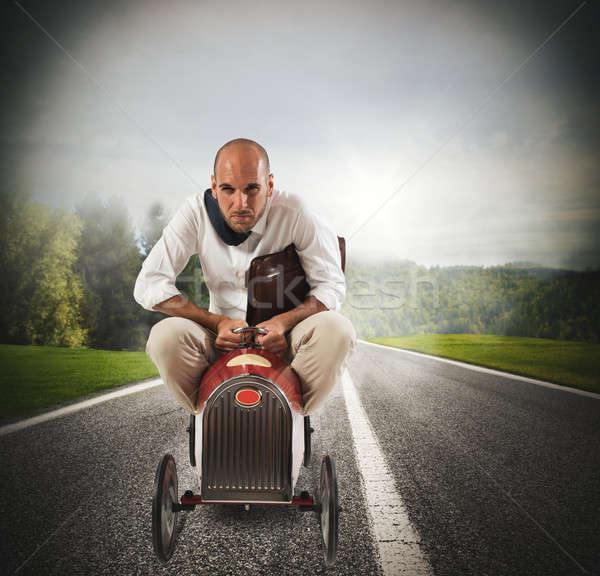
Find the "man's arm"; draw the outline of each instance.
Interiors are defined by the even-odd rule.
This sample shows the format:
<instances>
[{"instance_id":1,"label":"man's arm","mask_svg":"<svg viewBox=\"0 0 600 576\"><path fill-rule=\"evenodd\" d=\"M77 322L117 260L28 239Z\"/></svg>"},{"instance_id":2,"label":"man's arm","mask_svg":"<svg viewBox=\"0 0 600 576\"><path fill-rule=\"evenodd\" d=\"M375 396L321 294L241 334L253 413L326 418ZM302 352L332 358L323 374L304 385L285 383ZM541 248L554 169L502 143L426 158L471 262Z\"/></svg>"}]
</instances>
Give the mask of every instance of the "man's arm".
<instances>
[{"instance_id":1,"label":"man's arm","mask_svg":"<svg viewBox=\"0 0 600 576\"><path fill-rule=\"evenodd\" d=\"M162 234L144 261L135 283L134 290L134 299L146 310L154 310L156 306L181 293L175 284L177 276L182 272L192 255L198 251L199 223L195 208L195 198L189 197L177 211L163 230Z\"/></svg>"},{"instance_id":2,"label":"man's arm","mask_svg":"<svg viewBox=\"0 0 600 576\"><path fill-rule=\"evenodd\" d=\"M208 329L216 335L215 344L216 349L223 352L231 350L239 346L242 336L239 334L235 334L231 331L236 327L247 326L247 323L243 320L234 320L222 315L215 314L199 307L183 296L179 295L170 298L154 306L152 309L169 315L186 318L194 321Z\"/></svg>"},{"instance_id":3,"label":"man's arm","mask_svg":"<svg viewBox=\"0 0 600 576\"><path fill-rule=\"evenodd\" d=\"M186 318L194 321L215 333L218 333L218 323L225 318L225 316L214 314L206 310L199 307L180 294L179 296L174 296L154 306L153 309L168 315Z\"/></svg>"},{"instance_id":4,"label":"man's arm","mask_svg":"<svg viewBox=\"0 0 600 576\"><path fill-rule=\"evenodd\" d=\"M300 212L294 229L293 240L308 282L311 288L308 296L300 305L289 311L278 315L258 325L269 330L267 335L257 337L257 341L266 349L276 354L283 355L288 347L286 335L295 325L312 315L322 311L339 309L345 294L345 278L341 266L341 259L337 237L331 228L315 215L305 209Z\"/></svg>"},{"instance_id":5,"label":"man's arm","mask_svg":"<svg viewBox=\"0 0 600 576\"><path fill-rule=\"evenodd\" d=\"M306 274L306 280L310 288L308 295L315 297L329 310L339 311L345 296L345 278L341 265L340 249L337 235L327 222L306 208L304 208L299 214L294 230L293 241L301 264Z\"/></svg>"},{"instance_id":6,"label":"man's arm","mask_svg":"<svg viewBox=\"0 0 600 576\"><path fill-rule=\"evenodd\" d=\"M175 284L176 279L188 262L190 257L197 252L197 240L199 236L199 222L194 207L195 197L189 197L183 204L165 228L161 237L152 249L143 264L134 288L134 299L146 309L159 311L169 315L191 319L216 334L215 347L221 351L230 350L238 346L242 336L231 333L232 329L239 326L247 326L246 322L214 314L200 308L180 293Z\"/></svg>"},{"instance_id":7,"label":"man's arm","mask_svg":"<svg viewBox=\"0 0 600 576\"><path fill-rule=\"evenodd\" d=\"M274 317L281 323L285 333L289 331L297 324L315 313L327 310L327 307L314 296L308 296L302 304L291 310Z\"/></svg>"},{"instance_id":8,"label":"man's arm","mask_svg":"<svg viewBox=\"0 0 600 576\"><path fill-rule=\"evenodd\" d=\"M288 345L286 335L295 325L312 315L322 311L326 311L327 307L314 296L308 296L300 305L289 311L275 316L268 320L257 325L265 329L269 332L263 336L257 336L256 340L262 347L271 352L278 355L282 355L288 350Z\"/></svg>"}]
</instances>

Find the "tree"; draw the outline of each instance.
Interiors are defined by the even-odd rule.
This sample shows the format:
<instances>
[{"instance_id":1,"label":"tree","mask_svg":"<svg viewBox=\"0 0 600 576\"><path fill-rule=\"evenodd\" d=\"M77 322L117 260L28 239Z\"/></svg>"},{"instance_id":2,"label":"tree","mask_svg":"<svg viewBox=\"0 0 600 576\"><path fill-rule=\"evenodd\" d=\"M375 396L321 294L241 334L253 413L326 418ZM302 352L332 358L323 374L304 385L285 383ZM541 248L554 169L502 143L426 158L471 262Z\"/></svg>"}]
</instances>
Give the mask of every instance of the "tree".
<instances>
[{"instance_id":1,"label":"tree","mask_svg":"<svg viewBox=\"0 0 600 576\"><path fill-rule=\"evenodd\" d=\"M73 214L58 210L52 210L46 206L18 196L4 194L1 201L0 231L2 248L0 258L3 274L0 295L1 301L0 338L2 342L10 343L82 347L86 342L86 331L82 324L83 287L74 269L76 258L76 250L82 227L80 220Z\"/></svg>"},{"instance_id":2,"label":"tree","mask_svg":"<svg viewBox=\"0 0 600 576\"><path fill-rule=\"evenodd\" d=\"M163 230L167 224L170 218L164 206L159 200L150 204L141 228L140 241L141 252L144 257L148 255L152 248L160 238Z\"/></svg>"},{"instance_id":3,"label":"tree","mask_svg":"<svg viewBox=\"0 0 600 576\"><path fill-rule=\"evenodd\" d=\"M126 208L121 200L114 196L107 202L103 202L93 195L89 195L75 210L84 223L78 254L78 270L85 287L84 319L90 335L90 346L111 349L143 349L149 327L149 314L138 306L133 297L133 287L142 262L135 238L134 231Z\"/></svg>"}]
</instances>

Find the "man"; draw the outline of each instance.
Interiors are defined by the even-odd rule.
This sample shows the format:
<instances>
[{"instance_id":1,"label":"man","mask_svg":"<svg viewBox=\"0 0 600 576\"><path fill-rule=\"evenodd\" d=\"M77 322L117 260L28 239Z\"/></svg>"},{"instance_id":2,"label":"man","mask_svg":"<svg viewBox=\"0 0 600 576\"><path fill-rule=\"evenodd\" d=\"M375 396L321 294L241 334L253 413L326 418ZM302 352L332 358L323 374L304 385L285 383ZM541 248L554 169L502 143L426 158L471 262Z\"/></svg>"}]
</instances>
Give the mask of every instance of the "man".
<instances>
[{"instance_id":1,"label":"man","mask_svg":"<svg viewBox=\"0 0 600 576\"><path fill-rule=\"evenodd\" d=\"M266 350L289 359L302 384L304 413L309 414L321 405L339 377L346 358L354 348L356 336L351 323L338 312L345 295L345 286L336 234L296 196L275 190L267 152L255 141L236 138L222 146L216 154L210 190L187 199L163 231L162 235L145 260L135 284L134 297L144 309L160 311L170 315L153 326L145 350L158 368L162 378L180 404L191 413L196 413L195 398L202 374L218 355L234 349L241 343L241 335L232 333L234 328L246 326L247 288L245 284L246 272L253 257L280 251L293 242L305 272L310 290L305 300L296 307L258 325L268 331L256 340ZM194 253L198 253L210 299L209 310L201 309L183 296L175 286L175 280Z\"/></svg>"}]
</instances>

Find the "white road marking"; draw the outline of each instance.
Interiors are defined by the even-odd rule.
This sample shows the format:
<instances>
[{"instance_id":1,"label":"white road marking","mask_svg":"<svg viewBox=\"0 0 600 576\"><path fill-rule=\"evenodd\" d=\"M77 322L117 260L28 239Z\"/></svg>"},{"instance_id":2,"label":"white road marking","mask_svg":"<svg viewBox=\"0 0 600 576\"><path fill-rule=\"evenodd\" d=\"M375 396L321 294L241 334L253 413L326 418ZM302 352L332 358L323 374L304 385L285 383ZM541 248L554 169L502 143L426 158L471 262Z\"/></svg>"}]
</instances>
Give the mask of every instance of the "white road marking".
<instances>
[{"instance_id":1,"label":"white road marking","mask_svg":"<svg viewBox=\"0 0 600 576\"><path fill-rule=\"evenodd\" d=\"M374 343L363 340L358 340L364 344L377 347L387 350L393 350L397 352L409 354L427 358L455 365L475 371L496 375L533 384L562 391L576 394L597 399L600 399L600 394L588 391L544 381L499 370L476 365L424 353Z\"/></svg>"},{"instance_id":2,"label":"white road marking","mask_svg":"<svg viewBox=\"0 0 600 576\"><path fill-rule=\"evenodd\" d=\"M403 502L395 489L394 477L388 467L378 442L372 430L349 374L346 370L342 377L343 390L357 456L359 470L361 471L368 509L373 533L385 576L400 575L423 576L432 574L432 570L420 546L420 538L410 522Z\"/></svg>"},{"instance_id":3,"label":"white road marking","mask_svg":"<svg viewBox=\"0 0 600 576\"><path fill-rule=\"evenodd\" d=\"M136 384L80 402L76 403L26 419L0 427L0 436L2 436L24 429L37 424L58 418L66 415L112 399L142 391L162 384L162 379L154 379L149 381Z\"/></svg>"}]
</instances>

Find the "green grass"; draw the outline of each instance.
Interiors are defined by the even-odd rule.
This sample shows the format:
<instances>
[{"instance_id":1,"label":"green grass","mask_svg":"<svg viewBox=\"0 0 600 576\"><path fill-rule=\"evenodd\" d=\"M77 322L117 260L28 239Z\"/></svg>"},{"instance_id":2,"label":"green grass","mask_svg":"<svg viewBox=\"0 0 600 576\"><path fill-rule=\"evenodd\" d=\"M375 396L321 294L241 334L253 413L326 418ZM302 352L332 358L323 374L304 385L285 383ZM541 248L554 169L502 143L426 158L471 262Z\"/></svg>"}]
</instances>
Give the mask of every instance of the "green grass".
<instances>
[{"instance_id":1,"label":"green grass","mask_svg":"<svg viewBox=\"0 0 600 576\"><path fill-rule=\"evenodd\" d=\"M86 395L132 382L156 376L158 373L154 365L144 352L129 352L35 346L0 345L0 392L2 399L0 406L0 419L11 419L30 414L53 405L64 403Z\"/></svg>"},{"instance_id":2,"label":"green grass","mask_svg":"<svg viewBox=\"0 0 600 576\"><path fill-rule=\"evenodd\" d=\"M49 407L68 402L93 393L158 375L156 368L144 352L128 352L34 346L0 345L0 392L2 399L0 406L0 420L8 420L28 415ZM461 334L432 335L375 338L370 341L385 345L432 354L593 391L600 392L600 344L532 338Z\"/></svg>"},{"instance_id":3,"label":"green grass","mask_svg":"<svg viewBox=\"0 0 600 576\"><path fill-rule=\"evenodd\" d=\"M464 334L428 334L410 336L373 338L368 341L384 345L411 350L462 361L596 392L600 392L600 344L533 338Z\"/></svg>"}]
</instances>

